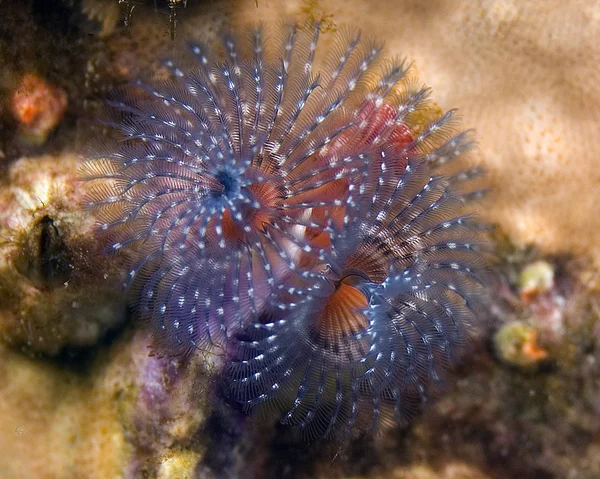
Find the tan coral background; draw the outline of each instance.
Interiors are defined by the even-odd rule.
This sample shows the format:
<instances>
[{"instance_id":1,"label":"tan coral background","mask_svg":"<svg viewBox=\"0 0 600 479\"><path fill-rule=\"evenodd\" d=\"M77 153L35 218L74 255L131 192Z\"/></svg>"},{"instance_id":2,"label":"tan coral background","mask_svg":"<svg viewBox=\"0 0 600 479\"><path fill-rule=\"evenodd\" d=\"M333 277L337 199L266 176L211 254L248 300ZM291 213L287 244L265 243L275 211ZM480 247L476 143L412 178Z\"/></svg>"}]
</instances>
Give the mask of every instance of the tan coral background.
<instances>
[{"instance_id":1,"label":"tan coral background","mask_svg":"<svg viewBox=\"0 0 600 479\"><path fill-rule=\"evenodd\" d=\"M600 3L593 1L546 0L541 2L526 2L518 0L321 0L258 1L236 2L233 12L235 24L259 19L269 23L284 17L321 19L329 26L348 24L385 40L389 51L413 60L422 80L433 88L433 96L444 109L460 108L465 127L476 128L480 155L487 169L493 196L485 205L491 219L499 223L516 244L532 243L549 252L564 252L591 258L596 266L600 265L600 216L596 211L600 193L600 134Z\"/></svg>"}]
</instances>

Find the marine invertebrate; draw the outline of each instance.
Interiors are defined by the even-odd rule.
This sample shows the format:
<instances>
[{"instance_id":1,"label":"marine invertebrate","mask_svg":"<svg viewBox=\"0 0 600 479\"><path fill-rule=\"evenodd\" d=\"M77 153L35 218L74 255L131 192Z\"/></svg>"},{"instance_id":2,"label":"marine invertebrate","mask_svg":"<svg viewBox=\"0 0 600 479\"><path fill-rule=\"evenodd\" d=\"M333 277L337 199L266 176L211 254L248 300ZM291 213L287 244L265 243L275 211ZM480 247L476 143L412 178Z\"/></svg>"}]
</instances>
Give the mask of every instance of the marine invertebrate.
<instances>
[{"instance_id":1,"label":"marine invertebrate","mask_svg":"<svg viewBox=\"0 0 600 479\"><path fill-rule=\"evenodd\" d=\"M41 144L45 142L49 134L58 125L64 114L67 104L67 95L61 88L49 84L42 78L35 74L25 74L15 89L10 100L10 109L19 126L19 130L23 139L34 144Z\"/></svg>"},{"instance_id":2,"label":"marine invertebrate","mask_svg":"<svg viewBox=\"0 0 600 479\"><path fill-rule=\"evenodd\" d=\"M529 301L537 295L548 292L554 285L554 278L555 274L553 265L546 261L539 260L528 265L521 271L519 278L520 296L523 301Z\"/></svg>"},{"instance_id":3,"label":"marine invertebrate","mask_svg":"<svg viewBox=\"0 0 600 479\"><path fill-rule=\"evenodd\" d=\"M232 325L252 319L277 293L284 277L297 276L297 282L317 274L306 267L316 261L323 262L330 224L343 221L343 209L353 203L349 184L358 184L367 172L369 152L362 148L374 133L372 128L356 135L359 126L350 121L350 105L363 105L356 119L372 116L377 123L384 121L366 97L374 92L364 88L348 89L346 84L364 82L368 63L374 61L380 49L363 45L355 51L366 65L340 65L321 86L310 71L318 31L293 27L286 33L286 52L280 63L267 61L262 30L256 30L252 36L253 61L241 63L233 38L226 42L228 64L214 64L199 45L192 48L202 67L187 75L168 61L176 80L156 87L137 81L141 93L124 92L111 102L126 118L116 123L127 139L114 151L102 152L84 165L84 177L101 182L90 193L89 205L99 210L100 228L109 233L110 250L119 251L133 244L140 244L139 261L129 270L132 281L142 272L139 302L141 314L151 314L157 334L170 352L183 352L203 345L219 343ZM404 75L403 69L390 70L390 76ZM391 125L390 130L397 135L399 127ZM388 86L383 84L378 87L383 93Z\"/></svg>"},{"instance_id":4,"label":"marine invertebrate","mask_svg":"<svg viewBox=\"0 0 600 479\"><path fill-rule=\"evenodd\" d=\"M548 359L548 352L544 347L539 344L538 331L533 327L520 321L515 321L505 325L498 331L494 337L494 346L497 354L500 360L509 365L521 368L525 370L533 370L539 366L544 360Z\"/></svg>"},{"instance_id":5,"label":"marine invertebrate","mask_svg":"<svg viewBox=\"0 0 600 479\"><path fill-rule=\"evenodd\" d=\"M452 180L441 176L432 176L421 158L410 159L405 169L381 168L385 171L365 192L368 212L359 215L333 243L336 256L321 284L313 290L288 314L276 315L247 329L240 337L234 360L228 367L231 393L249 408L261 405L283 414L282 422L299 426L308 438L341 434L345 437L356 425L360 431L394 421L406 422L417 412L431 382L439 383L446 365L458 354L466 332L473 324L481 290L483 258L479 254L484 244L481 230L468 215L445 216L460 209L460 195L451 189Z\"/></svg>"},{"instance_id":6,"label":"marine invertebrate","mask_svg":"<svg viewBox=\"0 0 600 479\"><path fill-rule=\"evenodd\" d=\"M454 353L472 319L482 261L479 253L480 229L460 211L467 197L462 188L478 171L440 172L470 148L469 134L452 135L453 111L431 118L427 88L414 87L406 62L384 60L380 43L351 30L336 35L331 54L322 58L318 47L319 25L285 26L275 39L266 43L262 27L254 30L245 38L225 35L221 61L200 45L191 46L198 66L188 73L170 61L164 62L174 78L159 84L137 81L135 87L119 92L111 99L113 124L124 134L124 141L85 162L83 176L94 182L87 205L95 209L111 252L129 251L134 257L129 274L138 315L149 318L158 346L168 354L186 354L195 349L222 347L230 364L226 369L231 395L251 408L261 403L284 405L284 421L302 426L310 436L327 435L367 423L365 412L370 411L372 424L410 416L431 380L437 381L445 363Z\"/></svg>"}]
</instances>

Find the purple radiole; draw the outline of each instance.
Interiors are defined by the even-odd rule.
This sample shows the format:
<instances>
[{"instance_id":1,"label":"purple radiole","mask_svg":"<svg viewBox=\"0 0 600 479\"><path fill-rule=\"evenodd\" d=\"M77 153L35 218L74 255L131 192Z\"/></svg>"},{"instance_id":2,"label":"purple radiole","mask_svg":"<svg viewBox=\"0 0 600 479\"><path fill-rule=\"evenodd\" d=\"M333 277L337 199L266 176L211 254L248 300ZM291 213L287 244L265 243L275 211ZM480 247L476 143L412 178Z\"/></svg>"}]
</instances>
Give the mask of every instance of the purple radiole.
<instances>
[{"instance_id":1,"label":"purple radiole","mask_svg":"<svg viewBox=\"0 0 600 479\"><path fill-rule=\"evenodd\" d=\"M423 401L432 382L437 383L450 360L459 353L485 289L485 228L464 208L478 192L469 193L471 179L479 175L479 169L465 170L457 160L473 146L469 133L454 133L455 111L432 118L427 89L414 85L405 62L385 59L380 44L351 31L337 34L327 54L319 49L319 25L287 25L270 37L260 27L240 36L226 35L221 49L213 52L199 45L191 45L196 67L186 71L167 61L172 78L162 83L140 81L112 95L110 123L121 131L122 139L84 162L83 177L92 183L87 205L96 212L99 230L112 253L126 252L130 293L136 315L149 322L157 350L166 355L190 354L199 349L223 353L227 364L223 373L229 396L251 410L256 408L279 414L283 423L297 426L310 438L340 435L410 418Z\"/></svg>"}]
</instances>

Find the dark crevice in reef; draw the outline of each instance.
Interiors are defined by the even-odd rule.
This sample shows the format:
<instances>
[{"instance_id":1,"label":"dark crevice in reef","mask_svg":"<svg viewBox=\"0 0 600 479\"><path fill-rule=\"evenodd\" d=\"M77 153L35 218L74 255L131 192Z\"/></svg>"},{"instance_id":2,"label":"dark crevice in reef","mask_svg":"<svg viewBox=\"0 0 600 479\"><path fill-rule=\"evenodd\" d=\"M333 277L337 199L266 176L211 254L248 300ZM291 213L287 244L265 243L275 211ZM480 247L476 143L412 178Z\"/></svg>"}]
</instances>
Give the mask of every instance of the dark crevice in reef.
<instances>
[{"instance_id":1,"label":"dark crevice in reef","mask_svg":"<svg viewBox=\"0 0 600 479\"><path fill-rule=\"evenodd\" d=\"M283 425L278 425L269 452L271 460L269 462L271 466L268 476L273 478L278 477L289 479L294 479L314 474L316 465L324 456L324 451L322 447L327 445L321 441L314 443L308 443L302 440L296 432L290 432L289 428Z\"/></svg>"},{"instance_id":2,"label":"dark crevice in reef","mask_svg":"<svg viewBox=\"0 0 600 479\"><path fill-rule=\"evenodd\" d=\"M90 375L91 369L97 365L98 358L110 351L114 344L123 338L132 336L136 328L129 327L130 323L128 320L124 325L106 332L93 345L85 346L74 346L68 345L64 347L56 355L49 355L37 352L32 352L28 346L21 346L20 349L22 353L28 356L55 366L60 369L81 375L81 377L86 377Z\"/></svg>"},{"instance_id":3,"label":"dark crevice in reef","mask_svg":"<svg viewBox=\"0 0 600 479\"><path fill-rule=\"evenodd\" d=\"M197 469L197 474L202 478L205 474L209 477L234 479L240 477L254 478L246 464L240 476L240 468L243 464L242 458L244 454L244 443L240 441L240 437L249 436L245 432L247 428L247 419L241 411L234 409L215 397L214 405L200 434L204 437L207 442L206 454Z\"/></svg>"},{"instance_id":4,"label":"dark crevice in reef","mask_svg":"<svg viewBox=\"0 0 600 479\"><path fill-rule=\"evenodd\" d=\"M42 26L48 30L52 30L63 35L72 33L76 30L74 26L70 21L72 9L69 5L71 1L67 2L63 0L32 0L31 5L31 9L32 15L38 25Z\"/></svg>"},{"instance_id":5,"label":"dark crevice in reef","mask_svg":"<svg viewBox=\"0 0 600 479\"><path fill-rule=\"evenodd\" d=\"M47 359L63 369L82 374L84 376L89 375L90 369L96 364L98 357L110 350L115 343L120 339L133 335L134 329L128 327L129 323L119 328L108 331L100 338L96 344L85 347L74 347L70 346L65 348L55 357Z\"/></svg>"},{"instance_id":6,"label":"dark crevice in reef","mask_svg":"<svg viewBox=\"0 0 600 479\"><path fill-rule=\"evenodd\" d=\"M71 255L62 234L52 218L47 215L45 215L40 222L39 257L39 272L41 277L47 284L54 285L60 285L69 280L72 268L71 260Z\"/></svg>"},{"instance_id":7,"label":"dark crevice in reef","mask_svg":"<svg viewBox=\"0 0 600 479\"><path fill-rule=\"evenodd\" d=\"M296 430L278 423L275 416L268 413L249 416L236 403L230 404L221 397L215 397L210 415L206 422L201 434L208 442L205 456L198 468L198 477L209 477L238 479L297 479L313 477L320 463L331 463L337 465L346 459L348 444L326 440L309 442ZM370 441L361 439L351 444L357 444L354 453L358 469L368 470L361 452ZM218 380L215 386L220 389Z\"/></svg>"}]
</instances>

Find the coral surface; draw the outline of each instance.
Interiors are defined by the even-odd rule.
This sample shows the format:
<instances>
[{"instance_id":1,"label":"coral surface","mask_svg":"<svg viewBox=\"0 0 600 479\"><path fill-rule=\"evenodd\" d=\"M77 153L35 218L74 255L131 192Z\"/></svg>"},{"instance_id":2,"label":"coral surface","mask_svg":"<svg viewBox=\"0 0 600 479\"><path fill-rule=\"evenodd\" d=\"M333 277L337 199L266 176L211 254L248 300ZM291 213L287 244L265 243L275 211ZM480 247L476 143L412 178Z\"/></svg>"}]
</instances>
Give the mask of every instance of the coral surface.
<instances>
[{"instance_id":1,"label":"coral surface","mask_svg":"<svg viewBox=\"0 0 600 479\"><path fill-rule=\"evenodd\" d=\"M582 1L525 3L514 0L378 1L203 1L177 10L176 41L171 41L167 17L135 10L128 29L78 2L24 0L0 3L0 157L3 179L0 189L0 293L0 423L0 476L8 478L198 477L379 478L600 478L600 328L599 233L596 198L600 180L596 161L600 151L595 133L600 115L598 77L600 11L595 3ZM104 129L90 124L103 94L147 71L156 81L165 80L166 70L154 68L158 60L183 47L181 40L212 42L224 23L237 27L261 20L270 25L284 18L323 21L325 50L332 33L347 23L385 40L388 51L413 59L420 78L432 86L441 108L459 107L467 126L477 129L479 155L473 156L485 164L492 192L483 214L497 225L497 282L479 333L472 338L463 361L452 369L445 393L408 426L354 439L341 451L336 444L307 445L263 415L248 420L243 412L218 400L223 394L211 371L221 368L221 357L187 359L149 356L150 336L127 318L119 277L100 253L90 230L93 220L72 207L82 192L74 181L81 145L107 134ZM68 110L54 133L33 150L17 140L18 125L10 112L10 97L23 75L33 71L68 94ZM82 7L92 17L109 20L105 38L99 38L81 19Z\"/></svg>"},{"instance_id":2,"label":"coral surface","mask_svg":"<svg viewBox=\"0 0 600 479\"><path fill-rule=\"evenodd\" d=\"M56 354L66 346L79 347L93 345L109 330L125 321L125 305L120 287L122 281L118 266L112 264L100 254L100 245L92 233L94 220L80 210L83 192L77 177L78 158L72 156L23 158L10 166L4 187L0 191L0 338L12 345L23 346L29 351Z\"/></svg>"}]
</instances>

